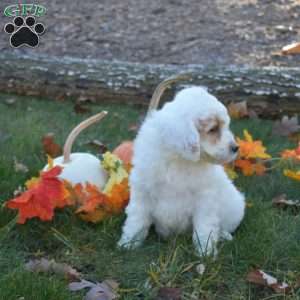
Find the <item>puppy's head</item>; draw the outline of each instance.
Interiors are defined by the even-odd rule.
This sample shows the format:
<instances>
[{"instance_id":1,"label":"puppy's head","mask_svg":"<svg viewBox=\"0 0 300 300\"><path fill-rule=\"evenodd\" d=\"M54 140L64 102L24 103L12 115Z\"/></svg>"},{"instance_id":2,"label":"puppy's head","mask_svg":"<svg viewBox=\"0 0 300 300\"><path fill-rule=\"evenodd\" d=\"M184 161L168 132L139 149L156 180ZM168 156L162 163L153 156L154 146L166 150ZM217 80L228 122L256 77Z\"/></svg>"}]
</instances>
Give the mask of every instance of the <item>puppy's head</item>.
<instances>
[{"instance_id":1,"label":"puppy's head","mask_svg":"<svg viewBox=\"0 0 300 300\"><path fill-rule=\"evenodd\" d=\"M230 120L226 107L213 96L203 89L199 87L193 87L185 89L178 93L173 101L165 105L161 112L161 126L162 141L170 151L175 152L185 159L195 161L206 161L223 164L233 160L237 157L238 148L233 135L229 128Z\"/></svg>"}]
</instances>

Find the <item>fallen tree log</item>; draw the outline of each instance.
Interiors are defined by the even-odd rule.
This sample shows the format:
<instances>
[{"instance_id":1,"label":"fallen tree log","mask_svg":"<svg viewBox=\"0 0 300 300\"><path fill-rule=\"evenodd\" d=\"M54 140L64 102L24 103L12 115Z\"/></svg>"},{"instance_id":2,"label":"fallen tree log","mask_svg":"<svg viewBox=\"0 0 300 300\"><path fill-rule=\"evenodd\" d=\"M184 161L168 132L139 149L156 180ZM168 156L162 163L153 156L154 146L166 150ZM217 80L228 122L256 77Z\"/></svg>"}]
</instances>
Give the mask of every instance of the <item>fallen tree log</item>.
<instances>
[{"instance_id":1,"label":"fallen tree log","mask_svg":"<svg viewBox=\"0 0 300 300\"><path fill-rule=\"evenodd\" d=\"M247 100L249 105L261 114L268 117L272 117L282 113L292 114L300 112L300 69L292 68L259 67L253 68L230 66L174 65L159 65L121 62L117 61L106 61L65 57L64 58L41 56L27 56L9 53L0 53L0 92L40 96L56 99L79 98L102 102L134 103L148 105L152 94L157 84L166 78L181 73L190 73L191 80L183 84L196 84L205 86L220 99L225 102ZM165 100L171 95L167 93Z\"/></svg>"}]
</instances>

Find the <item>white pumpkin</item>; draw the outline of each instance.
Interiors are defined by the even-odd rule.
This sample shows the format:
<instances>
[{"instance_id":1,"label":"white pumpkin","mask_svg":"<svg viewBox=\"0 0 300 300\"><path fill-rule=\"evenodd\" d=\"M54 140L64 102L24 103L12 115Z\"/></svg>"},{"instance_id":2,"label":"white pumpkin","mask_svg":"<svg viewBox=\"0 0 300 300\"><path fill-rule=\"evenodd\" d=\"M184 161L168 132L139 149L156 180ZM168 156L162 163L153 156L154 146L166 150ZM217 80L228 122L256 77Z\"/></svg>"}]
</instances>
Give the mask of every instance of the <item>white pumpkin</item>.
<instances>
[{"instance_id":1,"label":"white pumpkin","mask_svg":"<svg viewBox=\"0 0 300 300\"><path fill-rule=\"evenodd\" d=\"M80 184L85 185L87 182L95 185L99 188L102 189L105 185L108 179L107 172L102 168L100 160L95 156L89 153L71 153L72 146L76 138L80 133L82 131L91 125L99 121L105 117L108 112L104 111L84 121L74 128L67 138L64 148L64 152L63 156L58 157L53 160L53 166L59 166L63 167L63 171L59 176L59 178L67 180L73 185L80 183ZM49 167L48 163L43 170L47 170Z\"/></svg>"}]
</instances>

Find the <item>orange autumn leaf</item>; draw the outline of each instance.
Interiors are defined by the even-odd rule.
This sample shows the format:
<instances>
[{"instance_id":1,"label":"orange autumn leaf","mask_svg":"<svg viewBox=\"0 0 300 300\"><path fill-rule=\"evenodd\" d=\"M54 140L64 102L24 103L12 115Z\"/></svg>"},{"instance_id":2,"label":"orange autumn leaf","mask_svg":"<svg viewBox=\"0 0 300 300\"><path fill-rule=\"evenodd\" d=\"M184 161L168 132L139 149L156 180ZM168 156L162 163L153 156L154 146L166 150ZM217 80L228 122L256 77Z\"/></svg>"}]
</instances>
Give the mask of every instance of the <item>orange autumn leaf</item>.
<instances>
[{"instance_id":1,"label":"orange autumn leaf","mask_svg":"<svg viewBox=\"0 0 300 300\"><path fill-rule=\"evenodd\" d=\"M239 146L239 154L240 158L249 159L256 158L267 159L271 157L270 155L265 152L266 150L261 141L257 140L255 142L252 137L247 130L244 130L244 140L237 138L237 142Z\"/></svg>"},{"instance_id":2,"label":"orange autumn leaf","mask_svg":"<svg viewBox=\"0 0 300 300\"><path fill-rule=\"evenodd\" d=\"M23 224L30 218L37 217L44 221L52 220L54 213L54 209L58 207L60 208L71 204L69 197L69 193L64 184L58 177L62 171L61 167L57 166L48 171L41 172L39 178L34 178L27 182L26 185L28 189L21 195L7 202L6 206L11 209L17 209L19 212L18 223Z\"/></svg>"},{"instance_id":3,"label":"orange autumn leaf","mask_svg":"<svg viewBox=\"0 0 300 300\"><path fill-rule=\"evenodd\" d=\"M295 149L288 149L284 150L281 154L281 156L283 159L287 159L291 158L296 160L300 160L300 143L299 143L297 148Z\"/></svg>"},{"instance_id":4,"label":"orange autumn leaf","mask_svg":"<svg viewBox=\"0 0 300 300\"><path fill-rule=\"evenodd\" d=\"M254 174L254 169L253 171L252 163L248 160L241 159L237 159L234 163L237 168L241 169L242 173L246 176L250 176Z\"/></svg>"},{"instance_id":5,"label":"orange autumn leaf","mask_svg":"<svg viewBox=\"0 0 300 300\"><path fill-rule=\"evenodd\" d=\"M257 163L253 165L254 171L256 174L260 176L265 174L266 170L266 168L263 164L259 163Z\"/></svg>"},{"instance_id":6,"label":"orange autumn leaf","mask_svg":"<svg viewBox=\"0 0 300 300\"><path fill-rule=\"evenodd\" d=\"M107 212L102 209L99 208L94 211L86 214L80 214L80 218L85 221L88 222L97 223L103 220L109 216L109 214Z\"/></svg>"},{"instance_id":7,"label":"orange autumn leaf","mask_svg":"<svg viewBox=\"0 0 300 300\"><path fill-rule=\"evenodd\" d=\"M120 184L115 184L112 189L109 196L96 189L98 187L87 188L83 189L82 186L78 185L75 188L76 197L81 205L77 211L80 215L81 219L90 222L96 223L110 216L121 213L128 203L129 197L129 193L128 180L124 179Z\"/></svg>"},{"instance_id":8,"label":"orange autumn leaf","mask_svg":"<svg viewBox=\"0 0 300 300\"><path fill-rule=\"evenodd\" d=\"M80 206L77 210L76 213L90 213L96 210L99 206L100 205L104 205L106 201L106 197L95 185L87 183L85 189L81 184L77 184L74 188L76 195L77 195Z\"/></svg>"},{"instance_id":9,"label":"orange autumn leaf","mask_svg":"<svg viewBox=\"0 0 300 300\"><path fill-rule=\"evenodd\" d=\"M251 176L255 174L259 175L263 175L265 173L266 169L266 168L263 164L259 163L252 162L251 160L243 159L237 159L234 164L238 168L242 171L243 175L247 176Z\"/></svg>"},{"instance_id":10,"label":"orange autumn leaf","mask_svg":"<svg viewBox=\"0 0 300 300\"><path fill-rule=\"evenodd\" d=\"M300 171L294 171L286 169L285 169L283 173L284 173L284 175L290 178L295 180L300 181Z\"/></svg>"}]
</instances>

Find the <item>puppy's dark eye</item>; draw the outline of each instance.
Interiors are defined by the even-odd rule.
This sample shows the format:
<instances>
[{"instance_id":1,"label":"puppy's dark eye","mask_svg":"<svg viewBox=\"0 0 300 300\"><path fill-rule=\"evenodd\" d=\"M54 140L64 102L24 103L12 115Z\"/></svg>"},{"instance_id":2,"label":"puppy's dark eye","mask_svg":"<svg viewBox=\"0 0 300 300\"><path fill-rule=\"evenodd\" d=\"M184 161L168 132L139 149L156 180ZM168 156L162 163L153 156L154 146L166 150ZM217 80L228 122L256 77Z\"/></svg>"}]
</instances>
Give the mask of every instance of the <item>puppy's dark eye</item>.
<instances>
[{"instance_id":1,"label":"puppy's dark eye","mask_svg":"<svg viewBox=\"0 0 300 300\"><path fill-rule=\"evenodd\" d=\"M211 128L208 132L209 133L214 134L212 133L217 133L219 131L219 127L220 126L216 125L215 126Z\"/></svg>"}]
</instances>

